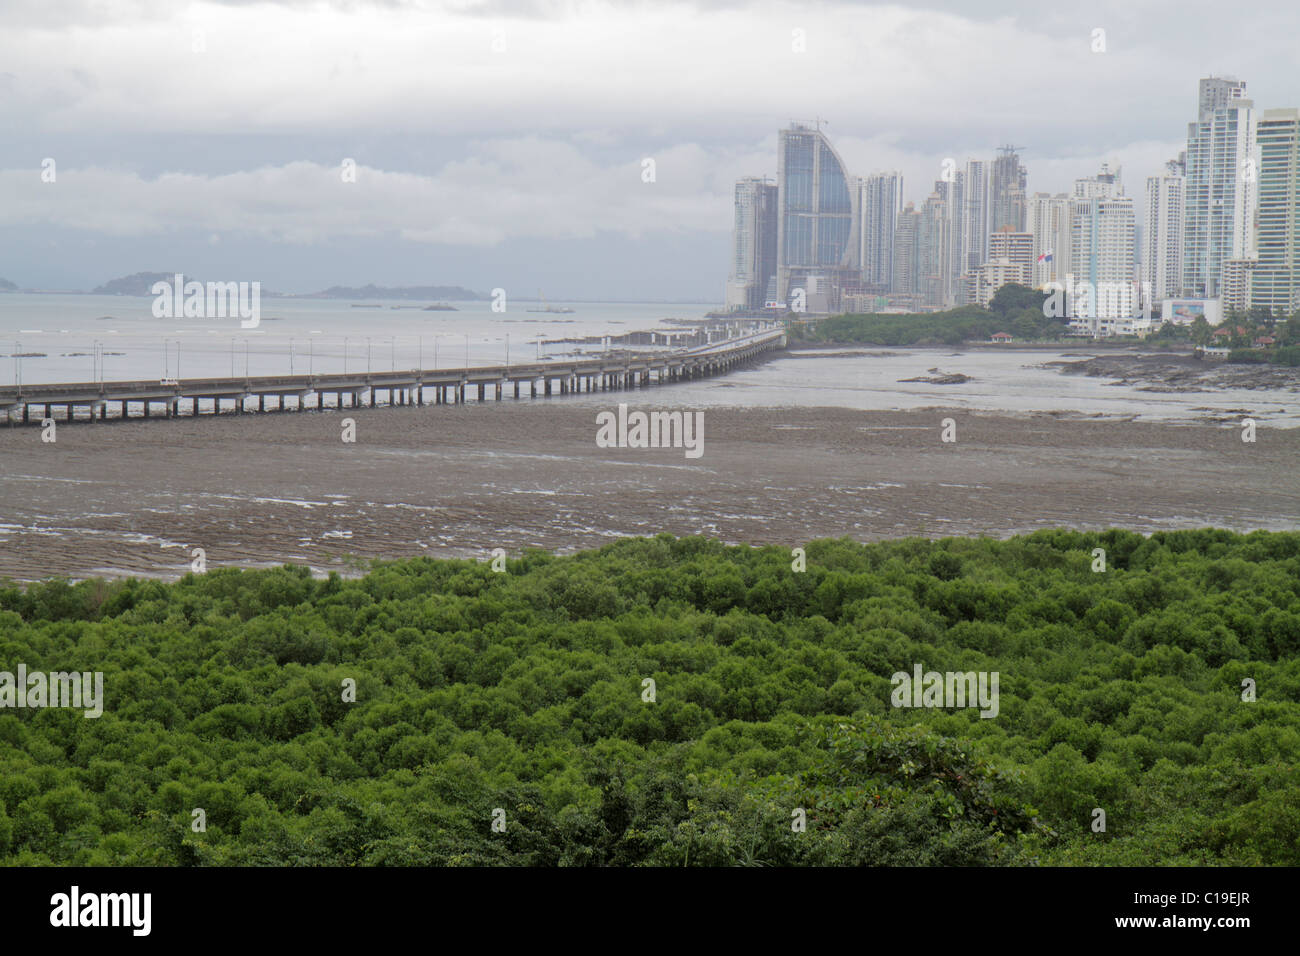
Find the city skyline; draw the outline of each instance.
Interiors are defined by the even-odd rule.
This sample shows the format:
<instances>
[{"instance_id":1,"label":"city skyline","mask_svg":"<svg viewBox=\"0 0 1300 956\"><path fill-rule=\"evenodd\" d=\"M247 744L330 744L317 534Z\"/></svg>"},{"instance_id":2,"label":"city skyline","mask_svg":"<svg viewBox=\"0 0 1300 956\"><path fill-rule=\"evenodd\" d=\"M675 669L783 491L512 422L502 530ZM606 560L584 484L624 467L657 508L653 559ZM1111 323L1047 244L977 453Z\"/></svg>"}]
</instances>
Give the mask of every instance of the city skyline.
<instances>
[{"instance_id":1,"label":"city skyline","mask_svg":"<svg viewBox=\"0 0 1300 956\"><path fill-rule=\"evenodd\" d=\"M794 120L822 116L844 162L858 174L899 168L910 200L923 204L945 158L988 157L1003 143L1021 144L1031 191L1061 192L1108 160L1134 184L1159 171L1185 138L1188 84L1209 73L1248 73L1257 103L1281 109L1300 102L1300 81L1267 54L1300 15L1285 11L1268 26L1247 8L1212 29L1193 4L1174 18L1160 8L1104 3L1087 20L1021 3L988 4L976 12L938 1L914 10L888 5L687 4L655 12L621 3L530 5L517 12L479 3L326 5L314 20L311 48L292 40L296 4L258 5L206 2L179 12L162 5L67 3L56 16L37 5L9 6L0 39L0 275L29 287L86 289L118 276L153 269L261 280L265 287L303 293L336 284L455 284L475 288L545 289L549 296L719 300L716 272L727 259L733 183L744 174L775 176L776 130ZM348 157L357 164L356 190L342 192L338 167ZM1170 70L1171 54L1202 50L1195 65ZM58 162L57 186L39 179L46 158ZM1037 80L1008 86L1008 63ZM645 158L657 164L654 183L641 180Z\"/></svg>"},{"instance_id":2,"label":"city skyline","mask_svg":"<svg viewBox=\"0 0 1300 956\"><path fill-rule=\"evenodd\" d=\"M1014 284L1065 293L1067 314L1076 331L1095 335L1150 332L1185 299L1206 315L1262 308L1284 317L1300 307L1300 109L1258 109L1243 78L1211 75L1197 81L1195 118L1187 124L1186 146L1156 175L1146 177L1144 202L1124 190L1123 166L1102 162L1096 174L1076 178L1070 193L1029 192L1028 172L1015 145L1000 145L993 160L946 158L928 197L919 205L905 197L901 170L858 176L843 161L821 123L793 122L778 133L778 179L748 177L737 182L733 265L726 289L726 309L741 312L928 312L970 304L987 306L1000 286ZM759 182L770 201L760 203L751 195Z\"/></svg>"}]
</instances>

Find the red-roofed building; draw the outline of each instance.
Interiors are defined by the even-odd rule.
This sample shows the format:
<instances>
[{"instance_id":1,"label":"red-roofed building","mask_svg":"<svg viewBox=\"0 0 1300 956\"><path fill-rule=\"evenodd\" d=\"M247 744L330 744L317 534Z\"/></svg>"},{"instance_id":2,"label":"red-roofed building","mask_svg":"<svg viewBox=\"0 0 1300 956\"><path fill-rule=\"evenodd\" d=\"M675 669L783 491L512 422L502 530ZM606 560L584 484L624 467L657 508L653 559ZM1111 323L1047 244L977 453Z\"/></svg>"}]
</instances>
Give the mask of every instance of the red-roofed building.
<instances>
[{"instance_id":1,"label":"red-roofed building","mask_svg":"<svg viewBox=\"0 0 1300 956\"><path fill-rule=\"evenodd\" d=\"M1013 337L1008 333L1004 332L997 332L991 335L990 341L996 343L1008 343L1013 341Z\"/></svg>"}]
</instances>

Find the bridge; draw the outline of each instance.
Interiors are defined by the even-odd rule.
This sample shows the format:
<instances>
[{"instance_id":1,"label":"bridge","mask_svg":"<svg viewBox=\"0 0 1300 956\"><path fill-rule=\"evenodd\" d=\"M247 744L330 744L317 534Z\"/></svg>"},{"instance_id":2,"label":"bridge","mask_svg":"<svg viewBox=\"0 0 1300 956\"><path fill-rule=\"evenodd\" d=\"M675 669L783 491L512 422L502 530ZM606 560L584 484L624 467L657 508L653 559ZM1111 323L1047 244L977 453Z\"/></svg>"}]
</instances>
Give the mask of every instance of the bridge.
<instances>
[{"instance_id":1,"label":"bridge","mask_svg":"<svg viewBox=\"0 0 1300 956\"><path fill-rule=\"evenodd\" d=\"M686 350L514 365L349 374L299 375L146 381L128 381L0 386L0 411L11 425L49 419L67 421L196 416L205 402L212 414L221 414L224 402L236 414L252 411L304 411L310 409L466 403L467 390L476 389L478 402L486 401L489 388L498 402L511 387L517 400L526 385L531 397L641 388L722 374L787 345L784 329L769 329Z\"/></svg>"}]
</instances>

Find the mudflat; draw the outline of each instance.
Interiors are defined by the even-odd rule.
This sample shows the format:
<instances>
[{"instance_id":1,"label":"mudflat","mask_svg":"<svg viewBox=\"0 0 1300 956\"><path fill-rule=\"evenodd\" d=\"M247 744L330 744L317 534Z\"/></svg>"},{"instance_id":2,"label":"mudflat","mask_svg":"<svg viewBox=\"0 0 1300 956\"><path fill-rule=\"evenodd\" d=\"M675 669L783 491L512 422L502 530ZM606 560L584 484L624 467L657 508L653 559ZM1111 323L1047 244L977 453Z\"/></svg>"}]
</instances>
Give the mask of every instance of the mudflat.
<instances>
[{"instance_id":1,"label":"mudflat","mask_svg":"<svg viewBox=\"0 0 1300 956\"><path fill-rule=\"evenodd\" d=\"M559 400L474 404L59 425L55 443L43 443L39 427L0 428L0 576L18 579L134 574L176 578L189 570L193 548L203 548L208 568L302 562L320 570L355 568L366 559L429 555L486 557L497 547L513 554L528 546L560 551L591 547L624 535L705 534L731 542L795 546L817 537L1003 535L1044 527L1100 528L1118 526L1142 532L1210 526L1240 530L1296 528L1300 521L1300 429L1258 429L1255 443L1244 442L1237 425L1186 426L1040 415L1013 417L941 409L870 413L840 408L706 408L702 458L687 458L682 448L603 448L596 446L596 407ZM613 393L602 407L663 408L667 392ZM341 441L343 418L355 420L356 443ZM944 418L954 419L956 442L940 440Z\"/></svg>"}]
</instances>

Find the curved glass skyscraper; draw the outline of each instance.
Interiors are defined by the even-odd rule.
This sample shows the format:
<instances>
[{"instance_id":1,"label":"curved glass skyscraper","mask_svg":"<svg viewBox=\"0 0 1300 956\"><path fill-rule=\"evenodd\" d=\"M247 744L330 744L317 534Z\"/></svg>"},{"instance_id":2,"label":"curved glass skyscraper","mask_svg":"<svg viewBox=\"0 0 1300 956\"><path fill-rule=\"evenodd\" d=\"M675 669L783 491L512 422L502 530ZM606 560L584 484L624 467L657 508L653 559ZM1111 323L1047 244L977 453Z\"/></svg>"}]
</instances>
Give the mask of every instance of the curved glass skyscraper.
<instances>
[{"instance_id":1,"label":"curved glass skyscraper","mask_svg":"<svg viewBox=\"0 0 1300 956\"><path fill-rule=\"evenodd\" d=\"M781 301L789 301L792 288L801 287L814 294L808 280L814 276L815 293L827 292L833 305L844 282L856 280L858 235L854 198L843 162L820 130L794 123L791 128L780 131L778 151L778 241L779 261L777 291Z\"/></svg>"}]
</instances>

